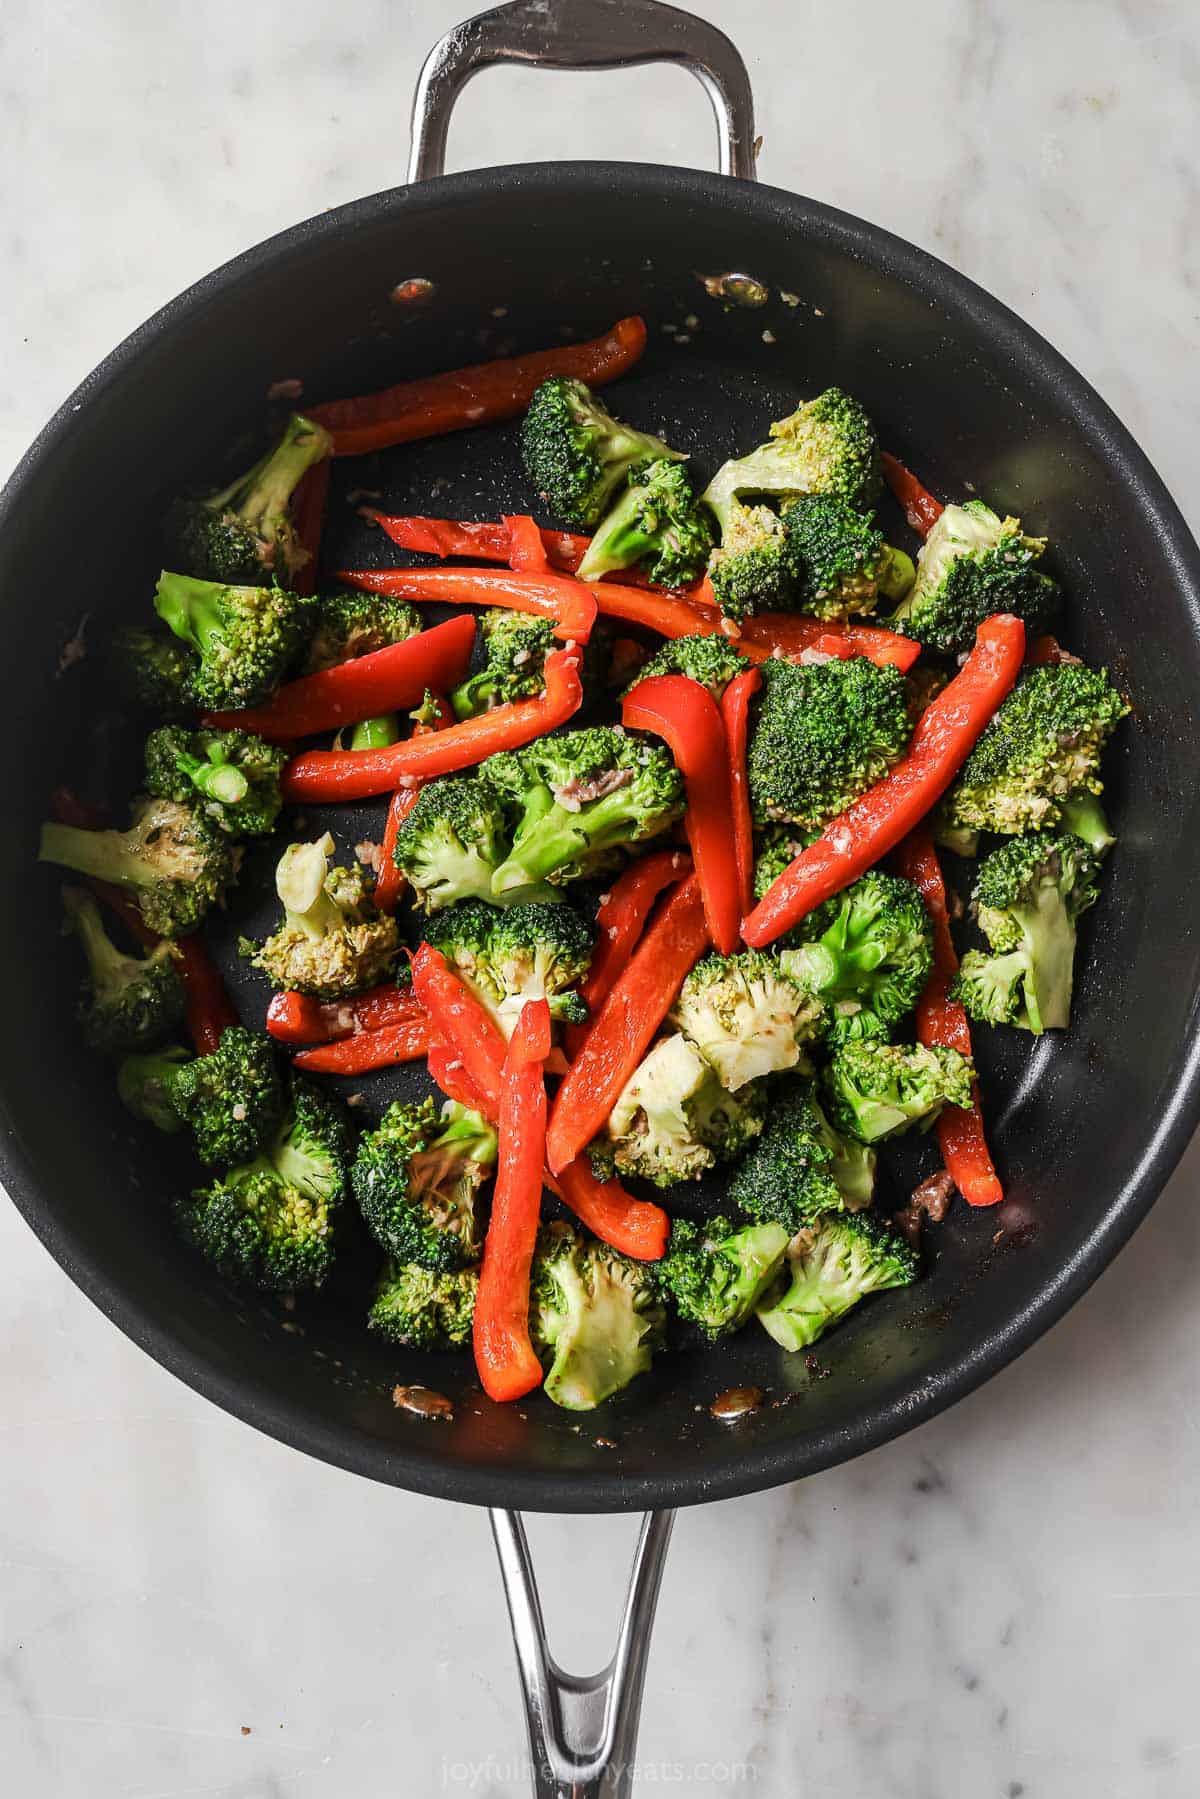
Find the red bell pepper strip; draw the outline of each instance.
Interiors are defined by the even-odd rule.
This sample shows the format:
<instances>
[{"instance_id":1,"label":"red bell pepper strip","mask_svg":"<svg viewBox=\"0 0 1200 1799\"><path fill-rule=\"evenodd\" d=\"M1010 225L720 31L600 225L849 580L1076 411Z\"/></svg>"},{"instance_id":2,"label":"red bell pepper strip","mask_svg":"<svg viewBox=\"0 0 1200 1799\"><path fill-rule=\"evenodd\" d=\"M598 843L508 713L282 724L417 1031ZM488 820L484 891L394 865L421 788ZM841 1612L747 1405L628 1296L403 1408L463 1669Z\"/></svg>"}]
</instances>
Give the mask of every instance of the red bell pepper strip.
<instances>
[{"instance_id":1,"label":"red bell pepper strip","mask_svg":"<svg viewBox=\"0 0 1200 1799\"><path fill-rule=\"evenodd\" d=\"M522 566L514 557L509 521L458 521L415 515L385 515L371 508L361 508L361 515L381 528L401 548L442 558L456 558ZM589 536L537 526L547 566L561 573L572 574L578 569L590 545ZM607 574L602 579L637 585L651 585L645 576L634 568Z\"/></svg>"},{"instance_id":2,"label":"red bell pepper strip","mask_svg":"<svg viewBox=\"0 0 1200 1799\"><path fill-rule=\"evenodd\" d=\"M745 654L778 652L785 656L802 655L807 651L838 655L861 655L880 666L894 665L906 674L921 654L921 644L878 626L825 622L799 614L762 613L740 621L737 647Z\"/></svg>"},{"instance_id":3,"label":"red bell pepper strip","mask_svg":"<svg viewBox=\"0 0 1200 1799\"><path fill-rule=\"evenodd\" d=\"M726 687L721 704L721 712L726 734L729 763L731 810L734 858L738 881L741 915L745 915L752 907L754 858L753 827L746 764L750 701L761 685L761 677L757 669L750 669L736 676Z\"/></svg>"},{"instance_id":4,"label":"red bell pepper strip","mask_svg":"<svg viewBox=\"0 0 1200 1799\"><path fill-rule=\"evenodd\" d=\"M583 699L576 652L560 651L546 657L545 688L540 696L508 703L431 735L379 750L303 752L285 766L281 783L286 802L351 801L391 792L407 780L422 780L474 766L496 751L517 749L567 721L578 709Z\"/></svg>"},{"instance_id":5,"label":"red bell pepper strip","mask_svg":"<svg viewBox=\"0 0 1200 1799\"><path fill-rule=\"evenodd\" d=\"M1025 661L1028 666L1035 666L1078 663L1079 659L1063 647L1053 635L1046 634L1036 638L1028 648Z\"/></svg>"},{"instance_id":6,"label":"red bell pepper strip","mask_svg":"<svg viewBox=\"0 0 1200 1799\"><path fill-rule=\"evenodd\" d=\"M262 706L242 711L209 713L203 721L212 728L251 731L273 743L287 742L397 710L407 710L420 704L427 689L439 692L464 678L475 639L475 620L464 613L405 640L285 684Z\"/></svg>"},{"instance_id":7,"label":"red bell pepper strip","mask_svg":"<svg viewBox=\"0 0 1200 1799\"><path fill-rule=\"evenodd\" d=\"M372 897L378 911L393 912L404 885L404 877L394 860L394 849L400 827L415 805L423 783L418 781L406 787L398 787L393 794L388 808L380 850L380 864ZM415 724L412 734L414 738L428 735L453 723L455 716L442 698L434 697L435 718L431 721Z\"/></svg>"},{"instance_id":8,"label":"red bell pepper strip","mask_svg":"<svg viewBox=\"0 0 1200 1799\"><path fill-rule=\"evenodd\" d=\"M369 395L335 401L309 408L306 415L322 424L331 433L334 456L354 455L510 418L524 412L537 386L554 375L578 378L591 386L603 385L629 370L643 354L648 333L641 317L625 317L599 338L508 358L502 358L408 381Z\"/></svg>"},{"instance_id":9,"label":"red bell pepper strip","mask_svg":"<svg viewBox=\"0 0 1200 1799\"><path fill-rule=\"evenodd\" d=\"M357 1075L426 1057L429 1047L428 1028L423 1018L411 1018L407 1021L369 1030L303 1051L294 1058L294 1066L311 1073Z\"/></svg>"},{"instance_id":10,"label":"red bell pepper strip","mask_svg":"<svg viewBox=\"0 0 1200 1799\"><path fill-rule=\"evenodd\" d=\"M502 522L509 539L509 564L515 570L532 573L545 573L549 566L548 556L541 532L533 518L528 515L504 515Z\"/></svg>"},{"instance_id":11,"label":"red bell pepper strip","mask_svg":"<svg viewBox=\"0 0 1200 1799\"><path fill-rule=\"evenodd\" d=\"M644 679L623 700L622 721L626 728L651 731L665 740L684 779L686 798L685 827L700 887L709 935L720 954L731 955L737 946L741 910L733 825L729 756L721 713L709 690L690 678L675 674Z\"/></svg>"},{"instance_id":12,"label":"red bell pepper strip","mask_svg":"<svg viewBox=\"0 0 1200 1799\"><path fill-rule=\"evenodd\" d=\"M922 1045L949 1047L968 1057L972 1052L969 1022L963 1006L949 997L949 989L959 966L951 935L944 884L938 857L929 833L922 826L902 841L896 852L897 870L920 890L933 929L933 968L917 1009L917 1036ZM967 1203L978 1208L1000 1203L1004 1196L985 1138L978 1082L974 1083L972 1108L945 1107L935 1122L944 1164Z\"/></svg>"},{"instance_id":13,"label":"red bell pepper strip","mask_svg":"<svg viewBox=\"0 0 1200 1799\"><path fill-rule=\"evenodd\" d=\"M764 948L822 903L871 868L920 822L950 784L982 730L1014 684L1024 651L1024 626L1018 618L1001 614L985 620L978 630L975 646L957 676L933 699L917 721L906 757L840 816L789 865L743 922L742 935L749 947Z\"/></svg>"},{"instance_id":14,"label":"red bell pepper strip","mask_svg":"<svg viewBox=\"0 0 1200 1799\"><path fill-rule=\"evenodd\" d=\"M456 1051L441 1038L432 1034L427 1055L427 1064L430 1077L447 1097L489 1118L489 1108L485 1098L470 1080Z\"/></svg>"},{"instance_id":15,"label":"red bell pepper strip","mask_svg":"<svg viewBox=\"0 0 1200 1799\"><path fill-rule=\"evenodd\" d=\"M668 1011L683 980L709 943L698 878L693 874L669 896L608 995L557 1094L550 1122L547 1141L549 1167L556 1175L582 1154L601 1128Z\"/></svg>"},{"instance_id":16,"label":"red bell pepper strip","mask_svg":"<svg viewBox=\"0 0 1200 1799\"><path fill-rule=\"evenodd\" d=\"M904 512L908 524L923 537L927 535L945 508L899 460L887 452L882 452L881 459L885 481Z\"/></svg>"},{"instance_id":17,"label":"red bell pepper strip","mask_svg":"<svg viewBox=\"0 0 1200 1799\"><path fill-rule=\"evenodd\" d=\"M307 553L307 559L293 577L291 583L293 590L303 595L312 595L316 590L319 554L330 476L330 459L326 457L305 472L293 498L291 510L293 526L301 544Z\"/></svg>"},{"instance_id":18,"label":"red bell pepper strip","mask_svg":"<svg viewBox=\"0 0 1200 1799\"><path fill-rule=\"evenodd\" d=\"M421 944L413 960L413 991L426 1014L432 1034L450 1046L463 1067L466 1078L480 1096L487 1116L496 1121L499 1114L506 1040L495 1023L447 963L444 955L427 942Z\"/></svg>"},{"instance_id":19,"label":"red bell pepper strip","mask_svg":"<svg viewBox=\"0 0 1200 1799\"><path fill-rule=\"evenodd\" d=\"M635 1199L614 1179L600 1183L585 1156L581 1156L559 1172L558 1181L564 1203L594 1235L621 1253L639 1261L657 1261L664 1255L670 1231L670 1218L663 1208L651 1202Z\"/></svg>"},{"instance_id":20,"label":"red bell pepper strip","mask_svg":"<svg viewBox=\"0 0 1200 1799\"><path fill-rule=\"evenodd\" d=\"M686 598L634 586L601 581L591 588L601 613L654 631L667 638L697 635L721 635L737 642L738 628L712 607L697 606ZM765 659L765 651L753 659Z\"/></svg>"},{"instance_id":21,"label":"red bell pepper strip","mask_svg":"<svg viewBox=\"0 0 1200 1799\"><path fill-rule=\"evenodd\" d=\"M543 1064L552 1044L549 1006L544 999L525 1003L504 1057L499 1116L499 1148L491 1211L485 1243L473 1324L473 1346L476 1366L485 1390L493 1400L514 1401L540 1384L544 1374L529 1337L530 1275L540 1219L547 1107Z\"/></svg>"},{"instance_id":22,"label":"red bell pepper strip","mask_svg":"<svg viewBox=\"0 0 1200 1799\"><path fill-rule=\"evenodd\" d=\"M337 579L361 589L417 603L443 603L506 608L535 614L552 622L556 636L565 641L586 642L594 626L598 604L592 588L572 578L547 571L445 568L399 568L376 570L340 570Z\"/></svg>"},{"instance_id":23,"label":"red bell pepper strip","mask_svg":"<svg viewBox=\"0 0 1200 1799\"><path fill-rule=\"evenodd\" d=\"M272 997L266 1014L266 1031L276 1040L294 1047L304 1047L327 1043L392 1026L424 1019L423 1008L411 989L388 982L342 1001L322 1002L311 996L292 991L277 992Z\"/></svg>"},{"instance_id":24,"label":"red bell pepper strip","mask_svg":"<svg viewBox=\"0 0 1200 1799\"><path fill-rule=\"evenodd\" d=\"M597 946L588 974L578 991L592 1014L602 1004L627 964L642 933L655 900L664 889L689 875L693 870L687 855L679 850L659 850L646 855L620 873L597 911Z\"/></svg>"}]
</instances>

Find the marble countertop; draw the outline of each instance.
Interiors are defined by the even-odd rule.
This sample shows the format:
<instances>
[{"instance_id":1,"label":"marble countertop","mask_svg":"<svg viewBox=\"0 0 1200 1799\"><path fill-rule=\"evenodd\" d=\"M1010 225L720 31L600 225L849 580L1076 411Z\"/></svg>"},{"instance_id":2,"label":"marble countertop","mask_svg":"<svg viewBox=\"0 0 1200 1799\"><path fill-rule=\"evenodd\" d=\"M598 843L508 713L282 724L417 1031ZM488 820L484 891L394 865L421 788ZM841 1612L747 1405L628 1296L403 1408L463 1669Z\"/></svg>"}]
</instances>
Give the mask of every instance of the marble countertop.
<instances>
[{"instance_id":1,"label":"marble countertop","mask_svg":"<svg viewBox=\"0 0 1200 1799\"><path fill-rule=\"evenodd\" d=\"M1200 1154L1194 1146L1153 1215L1112 1270L1048 1338L967 1403L890 1446L803 1485L683 1514L666 1574L647 1691L641 1792L744 1787L771 1799L1190 1799L1200 1784L1195 1677L1200 1598ZM461 1791L502 1799L524 1795L523 1738L506 1618L485 1515L370 1486L259 1437L179 1386L92 1310L8 1207L0 1211L0 1768L22 1799L367 1799ZM1112 402L1199 525L1193 480L1200 300L1200 30L1188 0L988 0L825 6L698 5L737 32L757 89L763 177L884 223L963 269L1045 332ZM147 8L132 0L6 9L0 135L10 179L4 206L0 465L6 471L59 400L130 327L207 269L296 219L402 178L410 90L424 50L458 16L462 0L368 0L344 18L308 1ZM552 77L508 69L470 91L452 130L450 167L610 151L613 97L622 96L623 148L641 159L708 165L713 150L706 104L675 70ZM531 1520L557 1649L569 1666L605 1660L634 1520Z\"/></svg>"}]
</instances>

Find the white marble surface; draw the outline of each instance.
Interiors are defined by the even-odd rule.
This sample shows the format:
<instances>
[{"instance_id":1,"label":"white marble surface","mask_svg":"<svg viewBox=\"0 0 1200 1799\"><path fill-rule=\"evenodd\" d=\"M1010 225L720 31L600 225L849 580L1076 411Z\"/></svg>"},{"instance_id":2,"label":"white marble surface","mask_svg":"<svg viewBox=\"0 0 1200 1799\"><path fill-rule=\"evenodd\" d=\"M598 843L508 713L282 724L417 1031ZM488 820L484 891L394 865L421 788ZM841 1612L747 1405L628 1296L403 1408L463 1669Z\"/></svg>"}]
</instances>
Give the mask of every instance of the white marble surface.
<instances>
[{"instance_id":1,"label":"white marble surface","mask_svg":"<svg viewBox=\"0 0 1200 1799\"><path fill-rule=\"evenodd\" d=\"M739 1784L776 1799L1190 1799L1200 1787L1195 1671L1200 1618L1199 1152L1194 1151L1136 1241L1074 1314L1024 1360L951 1414L855 1464L795 1488L683 1515L666 1579L648 1690L642 1789L699 1793ZM0 1214L0 1758L4 1791L30 1799L381 1799L459 1791L516 1799L523 1744L505 1619L484 1516L369 1486L264 1440L194 1397L129 1345L83 1300L7 1207ZM881 221L951 260L1030 318L1099 386L1200 522L1193 481L1200 265L1200 20L1190 0L937 0L914 7L746 1L698 8L733 27L750 58L764 135L763 175ZM456 0L363 4L345 13L306 1L148 8L141 0L9 0L2 19L3 247L0 463L7 467L62 396L132 325L197 275L295 218L391 183L403 170L409 93L424 48L460 11ZM505 70L473 90L452 136L451 165L613 150L651 159L708 163L711 137L704 103L677 72L553 78ZM602 1660L633 1522L540 1520L532 1526L566 1660Z\"/></svg>"}]
</instances>

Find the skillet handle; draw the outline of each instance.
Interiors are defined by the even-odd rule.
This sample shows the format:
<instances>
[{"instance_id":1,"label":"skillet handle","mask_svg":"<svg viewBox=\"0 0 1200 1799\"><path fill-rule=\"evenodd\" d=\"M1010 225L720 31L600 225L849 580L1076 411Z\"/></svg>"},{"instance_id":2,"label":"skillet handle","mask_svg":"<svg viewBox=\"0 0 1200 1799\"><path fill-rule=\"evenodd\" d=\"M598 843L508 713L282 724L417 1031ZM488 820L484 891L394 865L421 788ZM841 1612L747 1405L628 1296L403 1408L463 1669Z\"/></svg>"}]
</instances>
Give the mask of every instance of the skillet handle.
<instances>
[{"instance_id":1,"label":"skillet handle","mask_svg":"<svg viewBox=\"0 0 1200 1799\"><path fill-rule=\"evenodd\" d=\"M443 174L449 120L460 90L483 68L500 62L547 68L594 70L619 68L654 62L671 62L687 68L705 87L716 115L720 173L742 179L755 179L755 140L753 98L745 63L730 39L716 26L658 0L512 0L459 23L436 44L424 63L414 99L408 182L416 182Z\"/></svg>"},{"instance_id":2,"label":"skillet handle","mask_svg":"<svg viewBox=\"0 0 1200 1799\"><path fill-rule=\"evenodd\" d=\"M650 1637L665 1558L674 1521L673 1510L645 1515L630 1577L617 1644L609 1664L597 1675L582 1677L566 1673L550 1654L538 1590L521 1513L493 1508L490 1517L505 1587L526 1708L534 1799L628 1799L633 1790L633 1769Z\"/></svg>"}]
</instances>

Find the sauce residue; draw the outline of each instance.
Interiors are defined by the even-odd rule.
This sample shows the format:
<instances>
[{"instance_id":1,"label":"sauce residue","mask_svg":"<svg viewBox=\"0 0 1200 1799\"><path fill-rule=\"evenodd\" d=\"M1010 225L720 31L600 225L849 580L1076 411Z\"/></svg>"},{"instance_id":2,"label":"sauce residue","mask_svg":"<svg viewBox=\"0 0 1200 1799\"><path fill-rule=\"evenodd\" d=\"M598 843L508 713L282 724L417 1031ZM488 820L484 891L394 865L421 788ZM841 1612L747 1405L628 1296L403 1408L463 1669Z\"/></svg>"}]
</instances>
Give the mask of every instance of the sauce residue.
<instances>
[{"instance_id":1,"label":"sauce residue","mask_svg":"<svg viewBox=\"0 0 1200 1799\"><path fill-rule=\"evenodd\" d=\"M428 1420L451 1420L454 1415L453 1405L449 1398L439 1392L420 1385L406 1386L397 1384L392 1393L393 1402L396 1407Z\"/></svg>"},{"instance_id":2,"label":"sauce residue","mask_svg":"<svg viewBox=\"0 0 1200 1799\"><path fill-rule=\"evenodd\" d=\"M751 1386L730 1388L718 1395L709 1406L710 1415L719 1420L728 1423L755 1412L761 1407L764 1395L762 1388Z\"/></svg>"},{"instance_id":3,"label":"sauce residue","mask_svg":"<svg viewBox=\"0 0 1200 1799\"><path fill-rule=\"evenodd\" d=\"M750 309L761 308L769 302L770 296L768 288L751 275L738 272L727 272L723 274L698 276L707 293L712 297L728 304Z\"/></svg>"}]
</instances>

